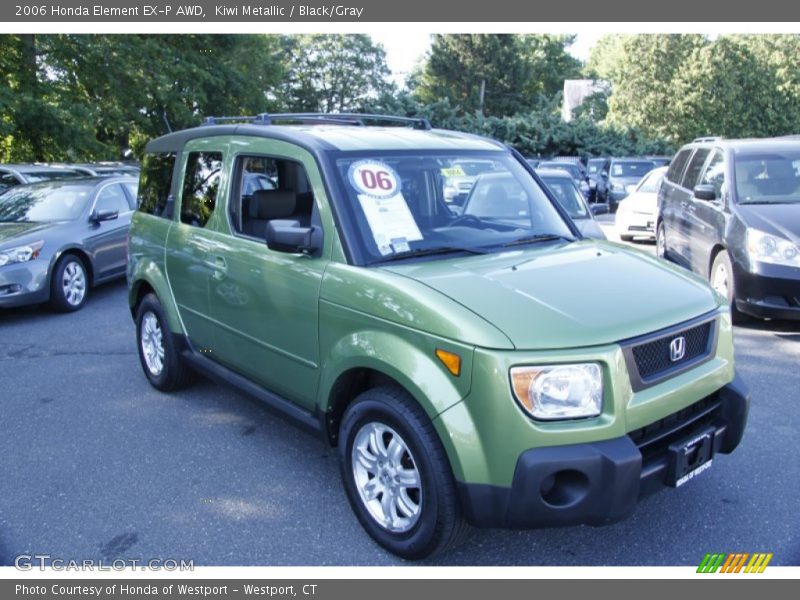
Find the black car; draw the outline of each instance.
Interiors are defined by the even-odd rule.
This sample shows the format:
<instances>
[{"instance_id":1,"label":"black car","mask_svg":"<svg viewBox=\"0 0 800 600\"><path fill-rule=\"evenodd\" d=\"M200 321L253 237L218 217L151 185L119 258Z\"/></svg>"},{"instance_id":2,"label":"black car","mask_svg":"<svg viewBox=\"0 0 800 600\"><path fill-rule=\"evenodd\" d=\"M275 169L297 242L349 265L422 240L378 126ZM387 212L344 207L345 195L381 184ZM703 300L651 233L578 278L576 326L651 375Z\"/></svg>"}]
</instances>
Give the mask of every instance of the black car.
<instances>
[{"instance_id":1,"label":"black car","mask_svg":"<svg viewBox=\"0 0 800 600\"><path fill-rule=\"evenodd\" d=\"M590 158L587 162L587 173L589 181L591 192L590 201L606 203L608 194L607 183L608 173L610 166L610 158L606 157L599 157L595 158Z\"/></svg>"},{"instance_id":2,"label":"black car","mask_svg":"<svg viewBox=\"0 0 800 600\"><path fill-rule=\"evenodd\" d=\"M635 189L642 177L651 171L656 166L652 161L642 158L612 158L609 166L607 183L608 187L607 198L610 212L616 212L619 202L625 198Z\"/></svg>"},{"instance_id":3,"label":"black car","mask_svg":"<svg viewBox=\"0 0 800 600\"><path fill-rule=\"evenodd\" d=\"M748 316L800 320L800 140L780 139L716 140L689 144L683 147L672 161L660 190L656 233L658 254L682 265L708 279L712 286L730 301L734 323Z\"/></svg>"}]
</instances>

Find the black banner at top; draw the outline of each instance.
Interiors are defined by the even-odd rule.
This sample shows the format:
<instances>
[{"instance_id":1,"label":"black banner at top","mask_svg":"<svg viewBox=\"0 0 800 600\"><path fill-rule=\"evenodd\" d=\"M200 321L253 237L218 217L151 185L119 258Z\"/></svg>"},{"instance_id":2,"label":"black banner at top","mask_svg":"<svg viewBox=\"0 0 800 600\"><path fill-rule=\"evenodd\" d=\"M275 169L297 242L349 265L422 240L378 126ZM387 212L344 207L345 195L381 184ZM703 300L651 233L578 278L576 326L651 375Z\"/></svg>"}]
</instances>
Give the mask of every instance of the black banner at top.
<instances>
[{"instance_id":1,"label":"black banner at top","mask_svg":"<svg viewBox=\"0 0 800 600\"><path fill-rule=\"evenodd\" d=\"M800 22L800 5L782 0L762 0L757 3L749 2L699 3L694 0L671 0L667 2L644 2L640 0L573 0L569 2L502 0L459 0L433 3L427 0L380 1L372 0L322 0L302 2L274 0L188 0L182 1L144 0L13 0L0 6L0 21L34 23L51 22L169 22L173 23L222 22L331 22L445 22L449 23L526 22L751 22Z\"/></svg>"}]
</instances>

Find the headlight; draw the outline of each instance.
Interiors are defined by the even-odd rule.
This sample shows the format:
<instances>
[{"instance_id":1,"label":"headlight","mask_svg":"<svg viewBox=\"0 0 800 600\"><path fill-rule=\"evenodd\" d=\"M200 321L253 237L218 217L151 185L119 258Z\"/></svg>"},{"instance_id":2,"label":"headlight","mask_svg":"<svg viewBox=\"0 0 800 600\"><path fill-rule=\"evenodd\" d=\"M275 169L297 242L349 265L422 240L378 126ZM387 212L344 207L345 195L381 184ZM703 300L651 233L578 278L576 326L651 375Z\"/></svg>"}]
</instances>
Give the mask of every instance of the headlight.
<instances>
[{"instance_id":1,"label":"headlight","mask_svg":"<svg viewBox=\"0 0 800 600\"><path fill-rule=\"evenodd\" d=\"M783 238L769 234L753 228L747 228L746 233L746 245L748 254L751 261L758 261L768 263L800 267L800 252L795 244Z\"/></svg>"},{"instance_id":2,"label":"headlight","mask_svg":"<svg viewBox=\"0 0 800 600\"><path fill-rule=\"evenodd\" d=\"M537 419L544 420L572 419L598 416L602 411L603 386L601 365L595 363L584 363L580 364L543 366L525 366L512 368L510 372L512 386L516 399L530 415Z\"/></svg>"},{"instance_id":3,"label":"headlight","mask_svg":"<svg viewBox=\"0 0 800 600\"><path fill-rule=\"evenodd\" d=\"M39 255L40 251L44 244L44 241L38 241L31 244L16 247L0 251L0 267L10 264L25 262L36 259Z\"/></svg>"}]
</instances>

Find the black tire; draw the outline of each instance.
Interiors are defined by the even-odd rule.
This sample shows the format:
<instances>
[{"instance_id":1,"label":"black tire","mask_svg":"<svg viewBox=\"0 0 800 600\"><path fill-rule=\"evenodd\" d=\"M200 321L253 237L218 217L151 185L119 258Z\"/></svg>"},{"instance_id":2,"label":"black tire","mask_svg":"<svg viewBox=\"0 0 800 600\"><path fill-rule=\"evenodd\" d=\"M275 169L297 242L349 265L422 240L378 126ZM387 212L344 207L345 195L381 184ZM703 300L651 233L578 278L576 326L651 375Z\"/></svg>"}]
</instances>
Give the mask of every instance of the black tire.
<instances>
[{"instance_id":1,"label":"black tire","mask_svg":"<svg viewBox=\"0 0 800 600\"><path fill-rule=\"evenodd\" d=\"M467 530L457 495L455 481L444 449L428 417L415 401L404 390L391 386L372 388L361 394L348 408L343 418L340 435L339 454L343 482L350 504L363 527L376 542L389 551L405 559L421 559L443 551L459 542ZM409 452L400 455L404 459L403 466L416 471L419 486L405 488L407 497L416 499L417 516L408 518L407 531L393 531L372 514L357 484L353 456L353 445L376 425L389 429L381 437L384 443L398 436ZM391 483L392 478L385 473L361 480L375 483L382 487L386 475ZM377 492L374 499L382 505L388 490ZM388 460L383 464L394 472L395 464Z\"/></svg>"},{"instance_id":2,"label":"black tire","mask_svg":"<svg viewBox=\"0 0 800 600\"><path fill-rule=\"evenodd\" d=\"M735 299L735 287L734 274L731 261L727 251L722 250L717 253L712 264L709 274L709 282L713 288L726 297L731 311L731 316L733 324L740 324L748 321L750 317L737 309Z\"/></svg>"},{"instance_id":3,"label":"black tire","mask_svg":"<svg viewBox=\"0 0 800 600\"><path fill-rule=\"evenodd\" d=\"M141 365L145 375L152 386L161 391L173 391L186 387L192 379L192 372L181 356L159 300L154 294L148 294L141 301L136 312L137 346ZM156 351L156 355L145 350L146 346ZM161 351L158 353L159 340Z\"/></svg>"},{"instance_id":4,"label":"black tire","mask_svg":"<svg viewBox=\"0 0 800 600\"><path fill-rule=\"evenodd\" d=\"M50 305L56 312L72 312L81 309L85 304L89 296L90 280L86 266L81 258L73 254L64 254L57 262L53 271L50 282Z\"/></svg>"}]
</instances>

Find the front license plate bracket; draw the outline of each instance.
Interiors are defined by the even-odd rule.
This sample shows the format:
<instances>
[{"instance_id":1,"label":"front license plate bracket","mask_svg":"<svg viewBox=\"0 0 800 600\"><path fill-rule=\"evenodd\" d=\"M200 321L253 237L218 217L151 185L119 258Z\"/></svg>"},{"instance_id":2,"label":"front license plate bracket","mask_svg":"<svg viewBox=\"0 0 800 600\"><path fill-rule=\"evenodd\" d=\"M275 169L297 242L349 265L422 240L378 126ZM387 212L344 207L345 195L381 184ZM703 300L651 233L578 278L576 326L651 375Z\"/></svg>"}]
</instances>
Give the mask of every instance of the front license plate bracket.
<instances>
[{"instance_id":1,"label":"front license plate bracket","mask_svg":"<svg viewBox=\"0 0 800 600\"><path fill-rule=\"evenodd\" d=\"M669 459L669 466L667 476L667 484L673 487L679 487L696 476L703 472L711 466L713 455L714 427L709 427L670 445L668 449Z\"/></svg>"}]
</instances>

